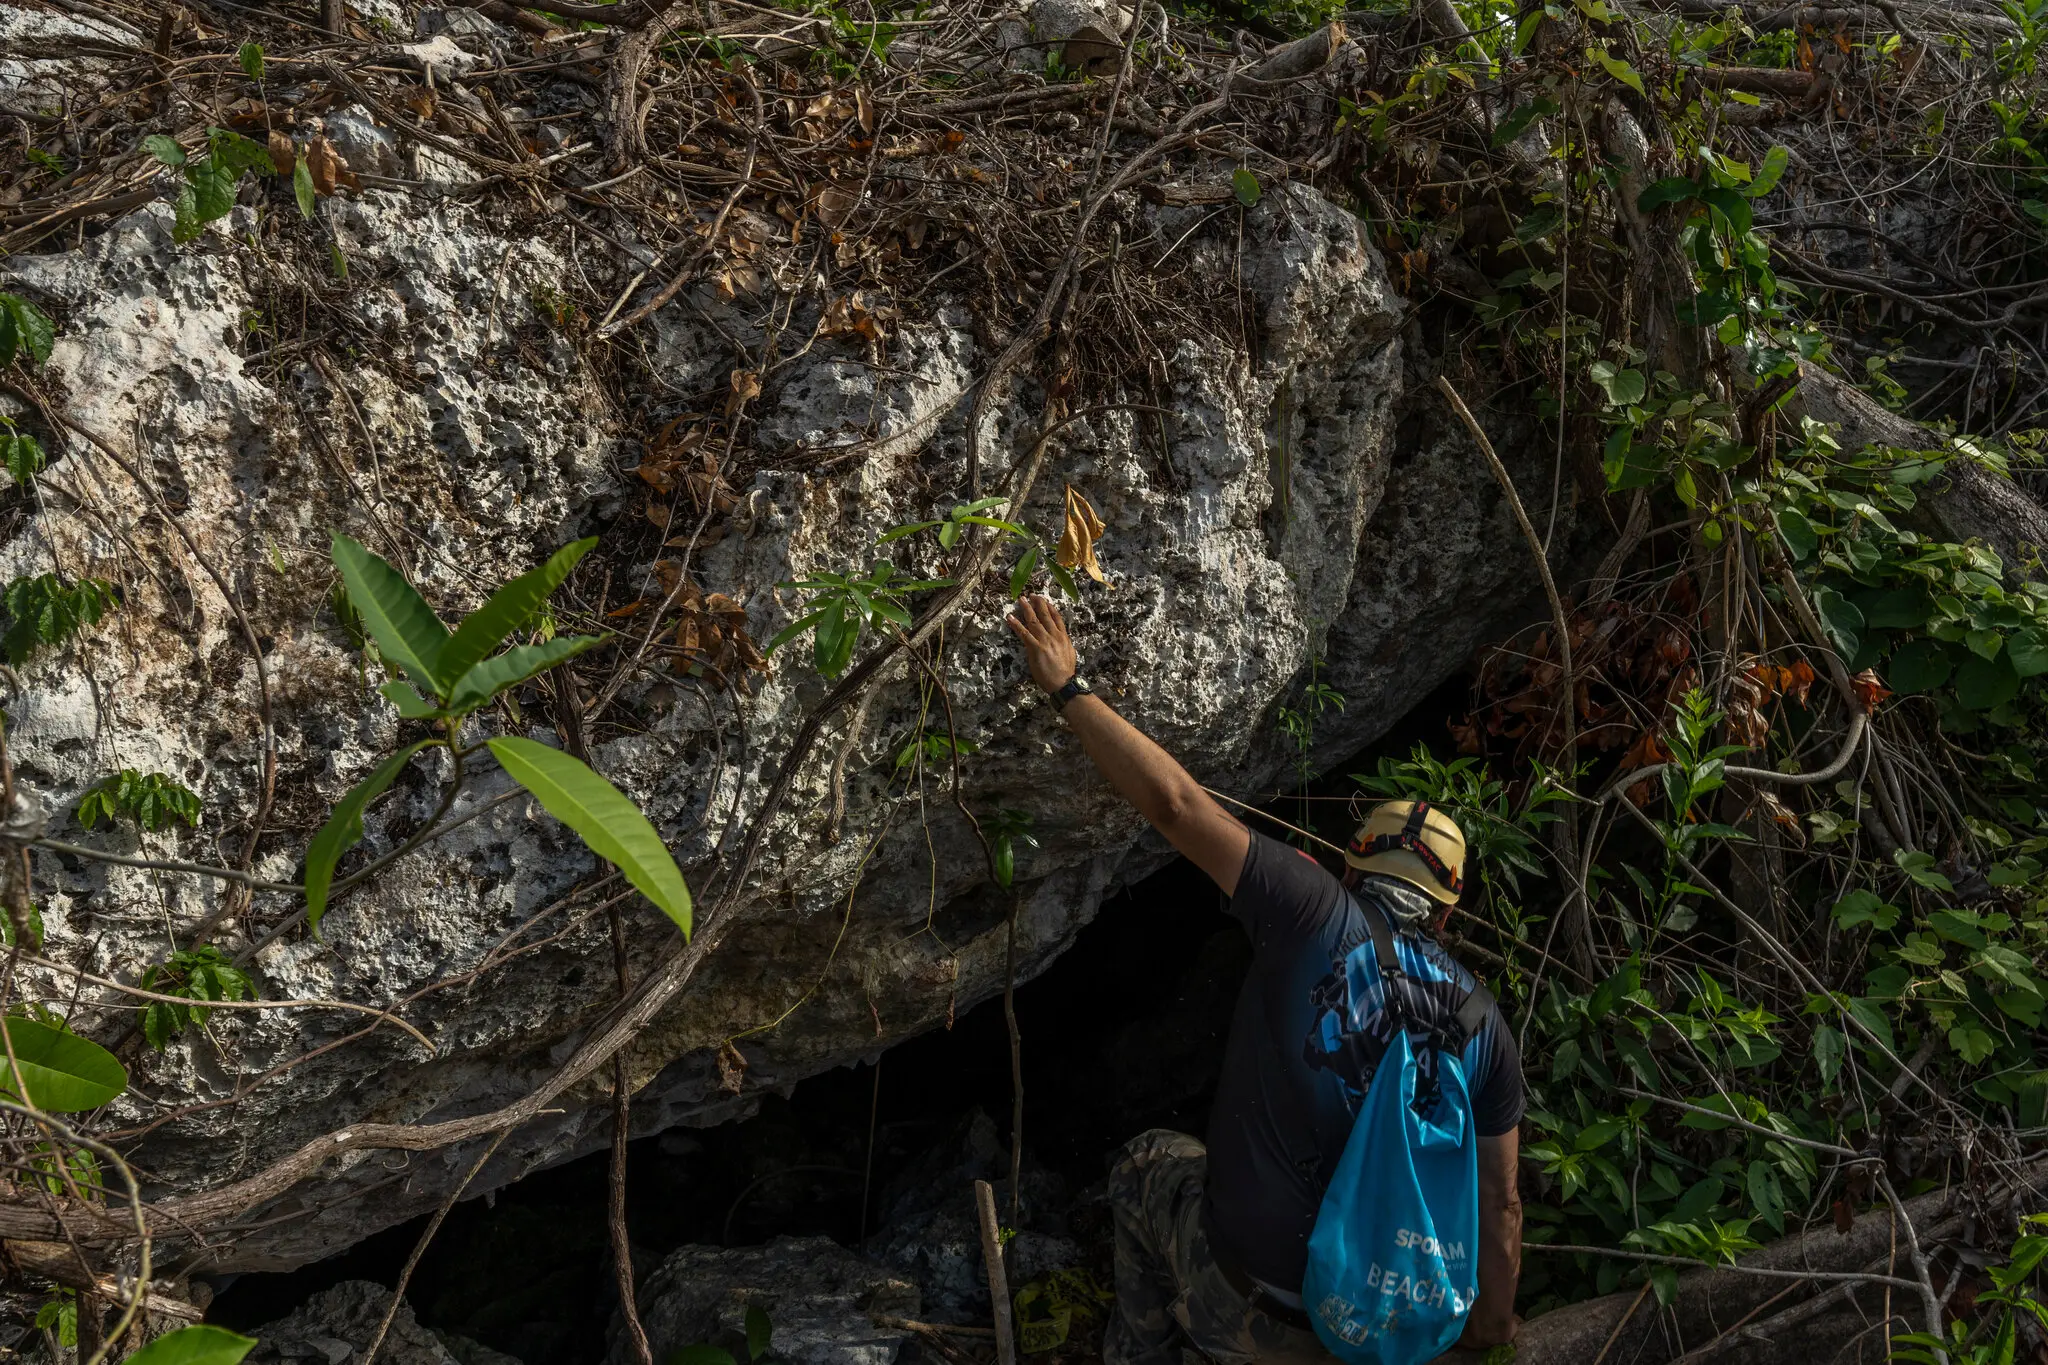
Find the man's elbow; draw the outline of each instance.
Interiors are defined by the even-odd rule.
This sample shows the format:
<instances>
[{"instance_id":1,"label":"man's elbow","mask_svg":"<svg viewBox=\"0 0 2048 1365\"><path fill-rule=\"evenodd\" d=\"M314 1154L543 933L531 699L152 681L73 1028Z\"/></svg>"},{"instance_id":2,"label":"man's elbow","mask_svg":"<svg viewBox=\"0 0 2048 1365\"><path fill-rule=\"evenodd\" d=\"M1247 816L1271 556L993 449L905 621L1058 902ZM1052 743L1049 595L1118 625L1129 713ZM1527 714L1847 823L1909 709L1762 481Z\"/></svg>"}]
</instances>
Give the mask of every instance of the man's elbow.
<instances>
[{"instance_id":1,"label":"man's elbow","mask_svg":"<svg viewBox=\"0 0 2048 1365\"><path fill-rule=\"evenodd\" d=\"M1205 807L1207 798L1199 788L1190 782L1166 783L1150 803L1152 808L1145 812L1150 823L1171 842L1176 842L1175 836L1191 828Z\"/></svg>"}]
</instances>

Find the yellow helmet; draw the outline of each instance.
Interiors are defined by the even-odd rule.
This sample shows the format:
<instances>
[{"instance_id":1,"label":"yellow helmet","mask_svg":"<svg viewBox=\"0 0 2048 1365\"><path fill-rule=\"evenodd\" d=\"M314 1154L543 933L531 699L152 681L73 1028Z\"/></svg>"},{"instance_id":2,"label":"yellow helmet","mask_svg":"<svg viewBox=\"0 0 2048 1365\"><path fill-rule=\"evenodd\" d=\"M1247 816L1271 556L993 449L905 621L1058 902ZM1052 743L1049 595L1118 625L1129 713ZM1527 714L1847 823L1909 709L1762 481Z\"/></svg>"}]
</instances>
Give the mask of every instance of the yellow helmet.
<instances>
[{"instance_id":1,"label":"yellow helmet","mask_svg":"<svg viewBox=\"0 0 2048 1365\"><path fill-rule=\"evenodd\" d=\"M1347 864L1358 871L1394 876L1414 885L1442 904L1453 904L1462 893L1466 842L1460 827L1451 816L1426 801L1390 801L1379 804L1353 836L1344 856Z\"/></svg>"}]
</instances>

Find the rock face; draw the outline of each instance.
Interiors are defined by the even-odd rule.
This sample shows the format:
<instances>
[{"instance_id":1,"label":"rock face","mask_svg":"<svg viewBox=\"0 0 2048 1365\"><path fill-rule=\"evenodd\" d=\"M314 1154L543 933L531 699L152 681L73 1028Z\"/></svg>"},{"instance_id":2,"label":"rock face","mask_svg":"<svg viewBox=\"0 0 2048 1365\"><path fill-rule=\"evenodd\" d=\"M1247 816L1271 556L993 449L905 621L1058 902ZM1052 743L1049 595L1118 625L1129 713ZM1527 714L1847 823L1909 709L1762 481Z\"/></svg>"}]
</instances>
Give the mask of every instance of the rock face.
<instances>
[{"instance_id":1,"label":"rock face","mask_svg":"<svg viewBox=\"0 0 2048 1365\"><path fill-rule=\"evenodd\" d=\"M664 1360L685 1347L706 1345L728 1350L737 1360L747 1360L749 1309L767 1320L773 1357L797 1365L892 1365L908 1332L875 1319L917 1319L920 1303L917 1287L825 1238L781 1238L760 1247L736 1249L686 1245L670 1255L638 1291L640 1311L654 1359ZM611 1365L629 1365L634 1357L615 1324L609 1358Z\"/></svg>"},{"instance_id":2,"label":"rock face","mask_svg":"<svg viewBox=\"0 0 2048 1365\"><path fill-rule=\"evenodd\" d=\"M328 531L343 528L403 568L448 619L574 535L606 537L562 611L631 601L649 580L635 431L621 413L603 346L561 326L564 281L615 293L624 280L583 237L507 237L482 211L381 187L321 205L349 268L347 288L308 282L243 209L181 247L160 204L121 220L73 252L0 262L0 286L39 300L61 323L45 382L55 405L107 446L45 431L54 458L33 499L14 496L0 579L53 572L116 581L124 599L102 624L29 664L8 710L15 771L60 836L119 852L233 861L261 807L265 747L274 742L278 775L254 870L290 882L330 805L413 732L403 726L329 604ZM1203 278L1239 280L1260 340L1252 357L1221 335L1163 337L1170 416L1101 411L1069 426L1020 521L1056 537L1064 483L1086 494L1109 526L1099 549L1112 585L1069 611L1087 674L1108 698L1220 790L1254 797L1287 780L1292 759L1273 718L1318 668L1348 704L1316 721L1314 754L1345 754L1384 731L1518 612L1534 587L1527 551L1476 455L1414 382L1401 301L1355 219L1303 188L1274 187L1235 234L1203 229L1199 209L1130 209ZM941 1023L1002 988L1005 907L939 767L910 783L897 758L921 728L961 737L964 804L1030 814L1040 847L1020 860L1019 970L1037 972L1093 914L1106 889L1157 866L1165 852L1093 772L1024 673L1003 629L1002 575L948 627L944 702L901 668L888 676L848 754L844 838L827 842L828 763L847 732L834 721L766 847L742 923L631 1053L638 1129L720 1121L757 1096ZM264 997L387 1004L435 1040L434 1056L387 1025L337 1048L365 1019L324 1007L217 1015L158 1056L130 1046L137 1083L119 1111L156 1192L195 1190L246 1176L317 1136L354 1122L441 1120L501 1107L546 1077L613 997L606 916L566 897L601 871L583 847L484 762L455 807L472 818L331 909L318 940L284 925L297 903L267 892L208 934L252 958ZM964 497L966 396L994 352L964 311L941 306L904 322L879 356L856 338L823 339L772 373L754 409L752 474L691 564L701 586L742 600L757 641L793 619L779 581L866 564L878 535ZM643 669L591 728L592 762L648 811L690 874L736 816L749 814L823 683L798 644L750 694L729 695ZM131 982L224 909L219 883L38 853L35 876L53 956ZM432 1207L463 1181L477 1150L343 1158L248 1220L214 1264L237 1270L298 1265ZM628 334L672 394L723 384L729 353L717 296L705 285ZM68 816L87 787L121 768L169 773L205 798L194 832L79 831ZM467 1189L476 1194L607 1141L605 1096L587 1089L511 1136ZM366 854L387 852L430 818L448 773L421 762L366 816ZM1024 379L987 419L984 475L999 480L1042 400ZM644 972L675 932L650 906L625 905L631 967ZM1550 466L1515 461L1517 419L1486 414L1542 524ZM80 1027L113 1044L133 1019L88 987ZM534 699L481 724L561 742ZM920 573L943 567L928 534L884 550ZM715 1055L733 1037L747 1070L738 1095L721 1091ZM275 321L290 311L310 319L283 345ZM801 302L790 334L811 332L819 308Z\"/></svg>"}]
</instances>

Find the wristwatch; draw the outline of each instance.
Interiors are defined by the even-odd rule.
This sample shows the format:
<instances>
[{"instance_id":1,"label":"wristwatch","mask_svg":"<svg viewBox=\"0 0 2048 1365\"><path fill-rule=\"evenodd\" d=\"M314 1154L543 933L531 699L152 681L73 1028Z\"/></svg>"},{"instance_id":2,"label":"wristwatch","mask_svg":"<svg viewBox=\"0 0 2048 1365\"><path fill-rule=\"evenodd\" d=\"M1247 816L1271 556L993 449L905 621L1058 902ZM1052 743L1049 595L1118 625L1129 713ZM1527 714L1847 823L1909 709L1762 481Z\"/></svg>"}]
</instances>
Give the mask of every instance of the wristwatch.
<instances>
[{"instance_id":1,"label":"wristwatch","mask_svg":"<svg viewBox=\"0 0 2048 1365\"><path fill-rule=\"evenodd\" d=\"M1094 694L1094 688L1077 673L1050 695L1057 709L1061 710L1077 696Z\"/></svg>"}]
</instances>

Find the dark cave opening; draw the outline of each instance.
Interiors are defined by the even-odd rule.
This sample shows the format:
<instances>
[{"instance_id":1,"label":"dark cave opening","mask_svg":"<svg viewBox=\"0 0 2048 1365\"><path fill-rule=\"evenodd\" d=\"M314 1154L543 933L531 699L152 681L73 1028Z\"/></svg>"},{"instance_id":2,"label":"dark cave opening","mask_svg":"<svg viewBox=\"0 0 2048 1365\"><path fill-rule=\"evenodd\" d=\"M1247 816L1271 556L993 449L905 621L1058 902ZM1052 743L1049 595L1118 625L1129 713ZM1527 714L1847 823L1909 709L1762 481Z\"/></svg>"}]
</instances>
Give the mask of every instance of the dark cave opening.
<instances>
[{"instance_id":1,"label":"dark cave opening","mask_svg":"<svg viewBox=\"0 0 2048 1365\"><path fill-rule=\"evenodd\" d=\"M628 1228L641 1277L681 1245L747 1246L778 1236L825 1236L855 1251L876 1235L886 1200L982 1113L1007 1144L1012 1095L1008 1037L1000 998L963 1013L952 1027L897 1044L875 1064L841 1068L801 1081L787 1095L767 1094L753 1118L716 1127L675 1129L635 1140L629 1150ZM1149 1127L1204 1132L1233 1006L1250 959L1250 944L1224 910L1217 888L1189 863L1178 859L1110 898L1064 954L1015 993L1022 1043L1026 1166L1049 1174L1072 1196L1100 1185L1120 1145ZM608 1155L599 1151L454 1207L415 1270L406 1295L421 1323L537 1365L592 1365L603 1358L616 1298L606 1222ZM248 1332L289 1313L313 1295L347 1279L393 1285L427 1222L424 1217L378 1234L339 1255L290 1273L243 1275L221 1288L208 1320ZM1349 831L1350 774L1421 743L1445 751L1445 721L1465 707L1466 683L1445 683L1383 737L1312 784L1308 804L1292 793L1271 808L1296 824L1307 804L1317 833L1339 842ZM1107 1225L1079 1219L1073 1231L1108 1282ZM1284 828L1261 820L1264 832L1286 838Z\"/></svg>"}]
</instances>

